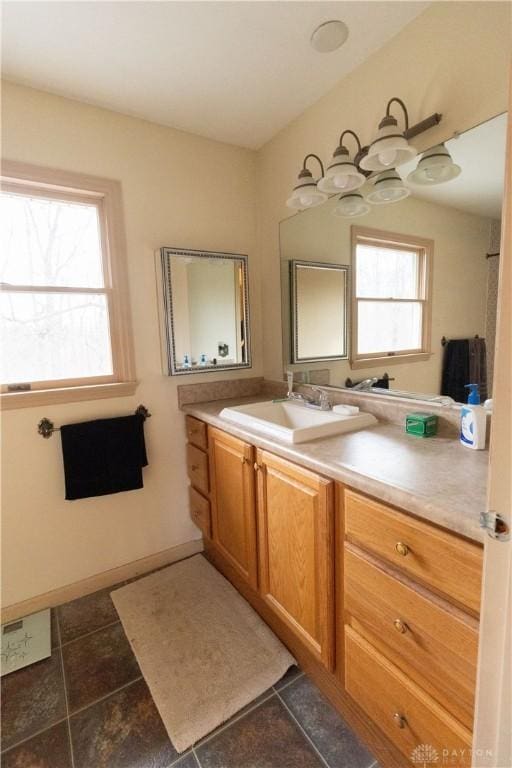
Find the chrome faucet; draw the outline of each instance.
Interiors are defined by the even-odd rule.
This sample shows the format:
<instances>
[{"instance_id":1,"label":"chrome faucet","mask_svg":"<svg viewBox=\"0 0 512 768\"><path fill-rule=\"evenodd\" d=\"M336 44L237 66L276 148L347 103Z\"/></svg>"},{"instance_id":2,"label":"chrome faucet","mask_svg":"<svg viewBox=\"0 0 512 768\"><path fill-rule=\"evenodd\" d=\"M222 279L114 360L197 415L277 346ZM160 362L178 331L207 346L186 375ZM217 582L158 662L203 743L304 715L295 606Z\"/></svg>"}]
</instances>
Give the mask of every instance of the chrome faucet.
<instances>
[{"instance_id":1,"label":"chrome faucet","mask_svg":"<svg viewBox=\"0 0 512 768\"><path fill-rule=\"evenodd\" d=\"M328 411L332 409L332 405L329 399L329 395L326 391L319 387L313 387L313 391L319 393L319 397L317 406L323 411Z\"/></svg>"},{"instance_id":2,"label":"chrome faucet","mask_svg":"<svg viewBox=\"0 0 512 768\"><path fill-rule=\"evenodd\" d=\"M363 391L370 391L373 385L379 381L378 377L371 377L373 378L368 378L359 382L351 387L352 390Z\"/></svg>"},{"instance_id":3,"label":"chrome faucet","mask_svg":"<svg viewBox=\"0 0 512 768\"><path fill-rule=\"evenodd\" d=\"M314 399L306 395L299 393L294 392L293 389L294 376L293 371L287 371L287 382L288 384L287 399L292 400L298 400L308 404L314 403Z\"/></svg>"},{"instance_id":4,"label":"chrome faucet","mask_svg":"<svg viewBox=\"0 0 512 768\"><path fill-rule=\"evenodd\" d=\"M301 402L308 407L317 408L323 411L331 410L332 406L329 400L328 393L323 390L322 388L313 386L313 391L319 393L318 401L314 397L293 391L293 371L287 371L287 382L288 384L287 399Z\"/></svg>"}]
</instances>

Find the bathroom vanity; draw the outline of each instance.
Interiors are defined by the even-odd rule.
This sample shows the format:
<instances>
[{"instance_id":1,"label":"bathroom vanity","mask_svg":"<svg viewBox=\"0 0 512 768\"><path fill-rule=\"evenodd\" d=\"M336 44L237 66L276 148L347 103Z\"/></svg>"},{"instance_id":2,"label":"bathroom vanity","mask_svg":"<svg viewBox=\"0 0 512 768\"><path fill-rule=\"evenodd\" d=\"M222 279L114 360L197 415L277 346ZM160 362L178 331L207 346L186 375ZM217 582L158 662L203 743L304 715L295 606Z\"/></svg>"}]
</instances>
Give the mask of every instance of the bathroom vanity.
<instances>
[{"instance_id":1,"label":"bathroom vanity","mask_svg":"<svg viewBox=\"0 0 512 768\"><path fill-rule=\"evenodd\" d=\"M327 438L293 446L221 419L222 402L185 406L191 517L202 531L207 556L240 591L277 634L340 712L360 733L385 768L402 767L419 745L430 744L449 765L470 765L482 562L482 537L470 498L460 494L456 474L463 473L465 461L484 477L485 459L463 451L453 440L423 441L403 434L398 427L384 424L363 432ZM371 468L380 454L387 477L379 478Z\"/></svg>"}]
</instances>

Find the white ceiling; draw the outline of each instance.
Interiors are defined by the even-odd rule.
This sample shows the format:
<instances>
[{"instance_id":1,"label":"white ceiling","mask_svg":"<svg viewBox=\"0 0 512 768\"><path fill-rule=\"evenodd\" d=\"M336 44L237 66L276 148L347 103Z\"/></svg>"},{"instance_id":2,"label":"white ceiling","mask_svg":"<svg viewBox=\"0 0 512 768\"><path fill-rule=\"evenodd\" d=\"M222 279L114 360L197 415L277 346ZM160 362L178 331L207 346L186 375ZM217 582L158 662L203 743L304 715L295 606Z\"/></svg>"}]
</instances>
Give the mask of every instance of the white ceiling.
<instances>
[{"instance_id":1,"label":"white ceiling","mask_svg":"<svg viewBox=\"0 0 512 768\"><path fill-rule=\"evenodd\" d=\"M411 186L412 195L443 205L451 206L470 213L500 220L504 188L507 118L507 112L444 142L453 159L462 169L459 176L447 183L438 186L426 187ZM418 158L398 168L403 179L417 166Z\"/></svg>"},{"instance_id":2,"label":"white ceiling","mask_svg":"<svg viewBox=\"0 0 512 768\"><path fill-rule=\"evenodd\" d=\"M204 2L200 1L152 2L3 2L3 76L13 81L218 140L257 149L335 85L341 79L427 8L428 2L326 2L320 1L298 2ZM330 19L342 19L349 27L349 39L339 51L321 55L310 48L309 39L316 25Z\"/></svg>"}]
</instances>

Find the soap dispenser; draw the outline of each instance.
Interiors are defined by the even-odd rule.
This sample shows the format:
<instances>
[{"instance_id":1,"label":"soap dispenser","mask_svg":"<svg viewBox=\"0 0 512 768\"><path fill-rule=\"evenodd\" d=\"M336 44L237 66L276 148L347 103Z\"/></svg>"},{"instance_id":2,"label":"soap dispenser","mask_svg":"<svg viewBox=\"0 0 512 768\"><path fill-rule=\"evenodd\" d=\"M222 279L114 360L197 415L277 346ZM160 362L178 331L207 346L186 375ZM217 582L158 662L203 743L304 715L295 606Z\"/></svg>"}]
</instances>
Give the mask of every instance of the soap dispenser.
<instances>
[{"instance_id":1,"label":"soap dispenser","mask_svg":"<svg viewBox=\"0 0 512 768\"><path fill-rule=\"evenodd\" d=\"M487 416L486 411L480 404L480 398L478 384L469 384L465 387L470 390L467 405L462 406L461 411L461 425L460 440L463 445L473 449L480 450L485 448L486 438L486 428Z\"/></svg>"}]
</instances>

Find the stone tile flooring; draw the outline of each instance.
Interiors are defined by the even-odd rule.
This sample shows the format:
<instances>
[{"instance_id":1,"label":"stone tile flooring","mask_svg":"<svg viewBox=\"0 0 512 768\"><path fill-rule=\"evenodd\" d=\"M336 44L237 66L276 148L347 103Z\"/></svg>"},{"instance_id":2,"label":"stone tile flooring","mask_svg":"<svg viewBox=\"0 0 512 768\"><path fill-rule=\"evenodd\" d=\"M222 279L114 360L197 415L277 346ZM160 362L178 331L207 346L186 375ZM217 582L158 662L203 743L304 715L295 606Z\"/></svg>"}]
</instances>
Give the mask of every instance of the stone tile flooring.
<instances>
[{"instance_id":1,"label":"stone tile flooring","mask_svg":"<svg viewBox=\"0 0 512 768\"><path fill-rule=\"evenodd\" d=\"M61 606L52 612L52 657L2 678L2 768L327 768L378 768L374 758L326 700L311 680L296 668L289 670L282 680L182 756L178 755L168 737L120 623L107 589Z\"/></svg>"}]
</instances>

